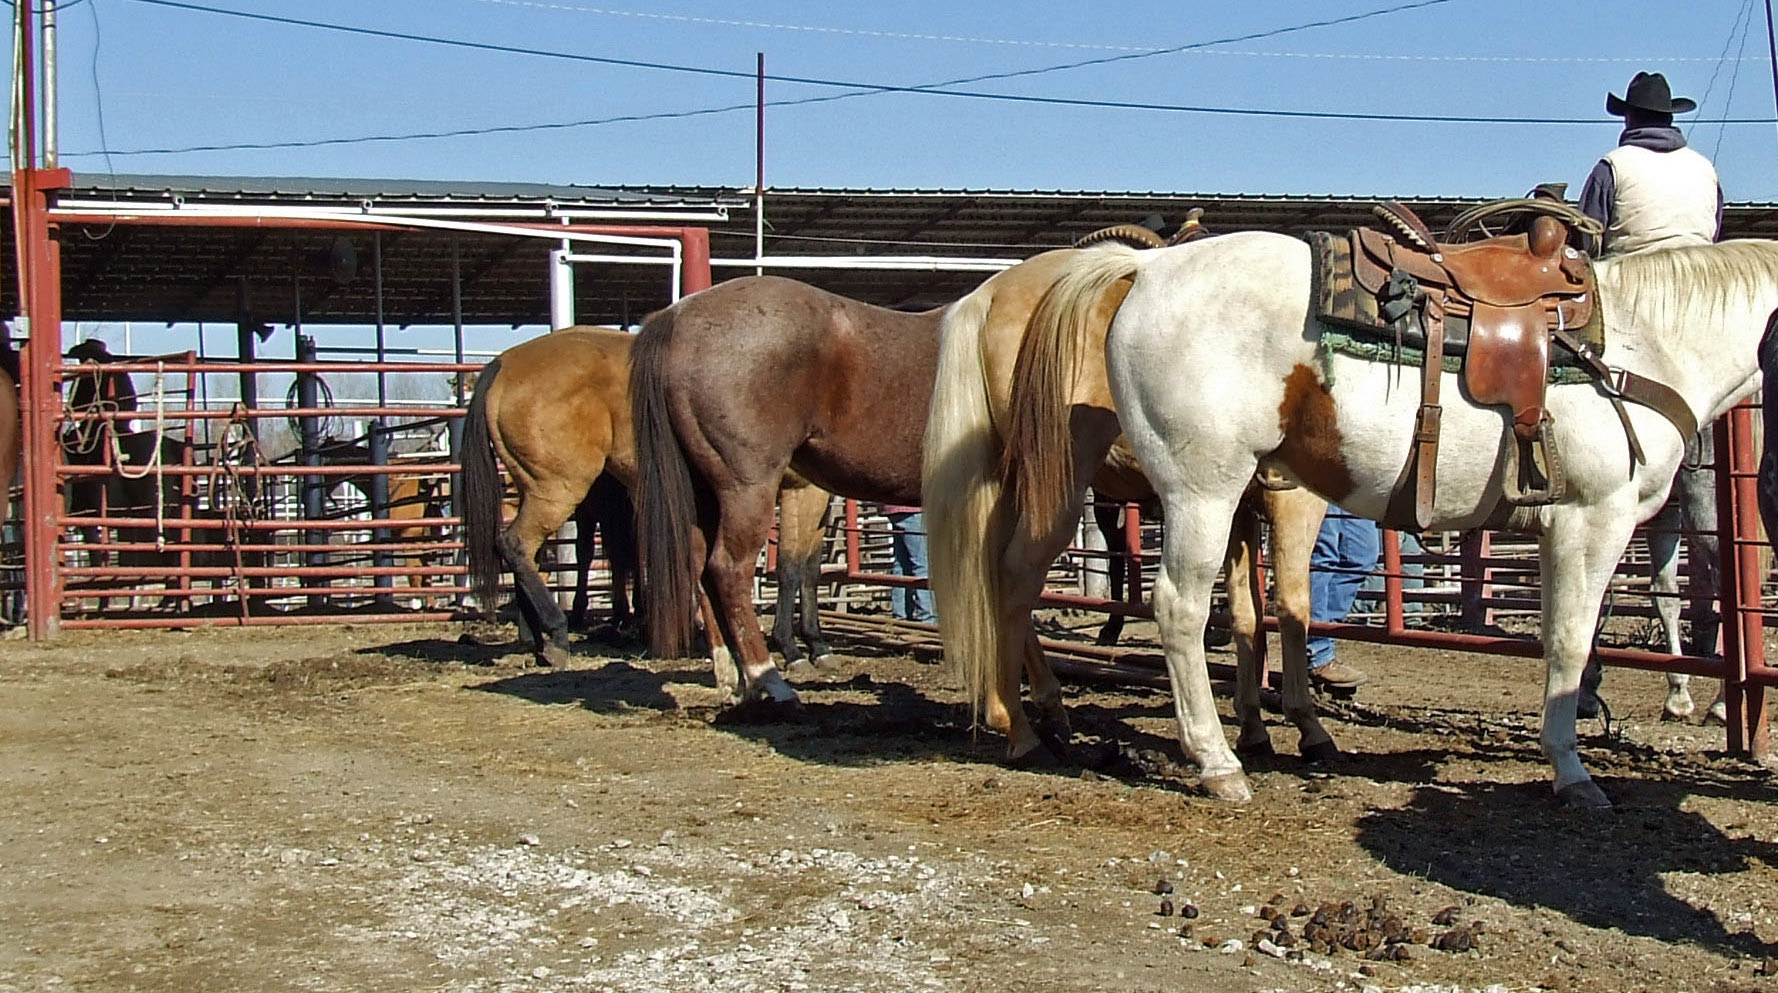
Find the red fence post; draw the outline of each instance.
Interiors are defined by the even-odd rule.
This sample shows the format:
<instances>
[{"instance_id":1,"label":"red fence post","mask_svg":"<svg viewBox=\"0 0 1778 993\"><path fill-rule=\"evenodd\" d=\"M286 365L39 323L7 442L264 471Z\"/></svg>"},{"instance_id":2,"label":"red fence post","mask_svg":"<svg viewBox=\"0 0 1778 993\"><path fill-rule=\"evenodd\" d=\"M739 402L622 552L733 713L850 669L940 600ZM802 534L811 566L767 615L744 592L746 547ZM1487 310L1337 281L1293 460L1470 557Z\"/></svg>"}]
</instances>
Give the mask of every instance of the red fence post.
<instances>
[{"instance_id":1,"label":"red fence post","mask_svg":"<svg viewBox=\"0 0 1778 993\"><path fill-rule=\"evenodd\" d=\"M1395 530L1385 529L1382 534L1384 577L1385 628L1392 634L1399 633L1405 629L1402 562L1399 535Z\"/></svg>"},{"instance_id":2,"label":"red fence post","mask_svg":"<svg viewBox=\"0 0 1778 993\"><path fill-rule=\"evenodd\" d=\"M1142 526L1140 503L1128 503L1124 509L1125 539L1125 551L1129 562L1126 572L1127 602L1140 603L1144 599Z\"/></svg>"},{"instance_id":3,"label":"red fence post","mask_svg":"<svg viewBox=\"0 0 1778 993\"><path fill-rule=\"evenodd\" d=\"M713 285L710 261L709 233L705 228L684 228L681 234L682 252L681 295L689 295Z\"/></svg>"},{"instance_id":4,"label":"red fence post","mask_svg":"<svg viewBox=\"0 0 1778 993\"><path fill-rule=\"evenodd\" d=\"M61 602L60 579L55 558L58 530L55 521L60 509L56 485L56 471L61 455L54 432L59 409L53 383L61 356L61 273L59 244L51 236L47 199L56 190L68 188L72 180L68 170L23 168L14 173L13 204L22 311L29 320L29 335L21 357L24 472L24 519L27 632L34 639L54 638L58 633Z\"/></svg>"},{"instance_id":5,"label":"red fence post","mask_svg":"<svg viewBox=\"0 0 1778 993\"><path fill-rule=\"evenodd\" d=\"M1761 591L1763 578L1756 481L1759 454L1754 447L1752 409L1740 404L1715 425L1717 456L1720 555L1722 560L1722 614L1726 668L1732 678L1725 680L1725 702L1728 708L1728 747L1731 752L1748 752L1761 761L1770 754L1769 724L1763 683L1748 680L1749 671L1764 666L1764 629Z\"/></svg>"}]
</instances>

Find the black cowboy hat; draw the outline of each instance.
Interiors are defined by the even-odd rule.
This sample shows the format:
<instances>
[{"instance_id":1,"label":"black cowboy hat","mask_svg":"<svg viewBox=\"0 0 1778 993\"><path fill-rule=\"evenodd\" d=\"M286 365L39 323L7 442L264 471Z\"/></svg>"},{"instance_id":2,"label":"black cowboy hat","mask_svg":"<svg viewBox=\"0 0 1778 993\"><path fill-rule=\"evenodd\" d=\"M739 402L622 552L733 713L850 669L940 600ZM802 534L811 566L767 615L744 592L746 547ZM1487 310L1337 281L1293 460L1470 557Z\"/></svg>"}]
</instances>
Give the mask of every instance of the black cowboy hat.
<instances>
[{"instance_id":1,"label":"black cowboy hat","mask_svg":"<svg viewBox=\"0 0 1778 993\"><path fill-rule=\"evenodd\" d=\"M1606 112L1615 116L1625 116L1632 109L1669 114L1689 112L1697 108L1695 101L1685 97L1673 98L1665 76L1659 73L1638 72L1629 83L1623 98L1607 93Z\"/></svg>"},{"instance_id":2,"label":"black cowboy hat","mask_svg":"<svg viewBox=\"0 0 1778 993\"><path fill-rule=\"evenodd\" d=\"M111 361L114 357L109 351L107 344L104 340L96 338L89 338L81 341L72 347L66 352L64 357L84 361L89 360L101 362Z\"/></svg>"}]
</instances>

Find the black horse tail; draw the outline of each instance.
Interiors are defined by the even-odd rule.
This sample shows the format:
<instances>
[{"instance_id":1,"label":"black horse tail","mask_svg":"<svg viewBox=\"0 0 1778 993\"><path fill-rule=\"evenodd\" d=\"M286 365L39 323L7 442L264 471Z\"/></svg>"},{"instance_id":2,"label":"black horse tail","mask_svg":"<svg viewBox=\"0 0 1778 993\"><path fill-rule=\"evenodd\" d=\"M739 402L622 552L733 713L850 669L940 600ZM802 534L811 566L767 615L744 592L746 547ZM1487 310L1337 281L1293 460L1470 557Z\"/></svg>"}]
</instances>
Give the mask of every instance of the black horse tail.
<instances>
[{"instance_id":1,"label":"black horse tail","mask_svg":"<svg viewBox=\"0 0 1778 993\"><path fill-rule=\"evenodd\" d=\"M589 489L583 505L589 505L592 515L590 523L595 523L602 537L604 554L614 576L635 576L639 568L639 553L636 530L635 506L626 487L609 472L602 472Z\"/></svg>"},{"instance_id":2,"label":"black horse tail","mask_svg":"<svg viewBox=\"0 0 1778 993\"><path fill-rule=\"evenodd\" d=\"M468 407L461 438L459 491L463 494L462 512L471 586L485 616L492 616L496 610L502 561L498 546L504 491L492 448L487 411L487 400L501 367L496 357L486 365L478 377L475 393Z\"/></svg>"},{"instance_id":3,"label":"black horse tail","mask_svg":"<svg viewBox=\"0 0 1778 993\"><path fill-rule=\"evenodd\" d=\"M635 503L642 587L640 601L651 652L661 658L685 656L691 645L700 574L691 537L698 524L698 506L690 467L669 415L664 379L666 358L673 331L674 313L670 309L651 315L637 336L633 353L630 385L639 472Z\"/></svg>"}]
</instances>

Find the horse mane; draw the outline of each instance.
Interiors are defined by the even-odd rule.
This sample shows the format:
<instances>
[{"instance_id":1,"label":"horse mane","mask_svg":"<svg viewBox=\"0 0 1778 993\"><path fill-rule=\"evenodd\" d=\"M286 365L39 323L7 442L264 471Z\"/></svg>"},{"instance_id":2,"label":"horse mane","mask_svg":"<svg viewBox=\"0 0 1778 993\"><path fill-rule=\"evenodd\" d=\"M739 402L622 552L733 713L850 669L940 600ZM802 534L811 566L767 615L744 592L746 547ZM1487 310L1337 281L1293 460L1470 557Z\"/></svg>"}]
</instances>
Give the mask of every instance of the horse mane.
<instances>
[{"instance_id":1,"label":"horse mane","mask_svg":"<svg viewBox=\"0 0 1778 993\"><path fill-rule=\"evenodd\" d=\"M1708 245L1685 246L1641 252L1598 261L1596 273L1608 322L1621 310L1632 311L1645 328L1678 330L1702 308L1710 318L1720 318L1746 306L1748 299L1769 298L1778 293L1778 243L1761 240L1743 239Z\"/></svg>"}]
</instances>

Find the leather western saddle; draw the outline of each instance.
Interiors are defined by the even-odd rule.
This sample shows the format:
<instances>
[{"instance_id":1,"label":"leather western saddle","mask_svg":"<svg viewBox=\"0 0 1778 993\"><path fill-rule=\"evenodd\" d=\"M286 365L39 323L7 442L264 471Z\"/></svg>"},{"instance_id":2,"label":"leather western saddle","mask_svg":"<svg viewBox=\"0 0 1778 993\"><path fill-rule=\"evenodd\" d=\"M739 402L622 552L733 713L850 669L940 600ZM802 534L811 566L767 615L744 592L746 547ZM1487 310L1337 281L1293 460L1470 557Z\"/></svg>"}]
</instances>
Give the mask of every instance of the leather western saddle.
<instances>
[{"instance_id":1,"label":"leather western saddle","mask_svg":"<svg viewBox=\"0 0 1778 993\"><path fill-rule=\"evenodd\" d=\"M1565 348L1564 359L1585 369L1615 404L1635 458L1642 462L1642 452L1620 400L1628 399L1657 408L1690 436L1683 422L1696 424L1682 399L1666 387L1602 364L1603 328L1589 259L1569 246L1571 227L1549 212L1537 216L1525 232L1466 243L1440 243L1407 207L1391 202L1374 209L1394 234L1362 227L1342 236L1319 232L1310 235L1318 254L1317 314L1322 320L1354 327L1378 337L1393 336L1396 347L1422 349L1422 399L1415 426L1413 451L1390 510L1391 523L1419 530L1430 524L1436 491L1435 467L1440 433L1440 385L1447 355L1461 356L1460 384L1471 403L1504 408L1513 432L1502 488L1511 507L1545 505L1562 499L1566 483L1545 403L1554 343Z\"/></svg>"}]
</instances>

